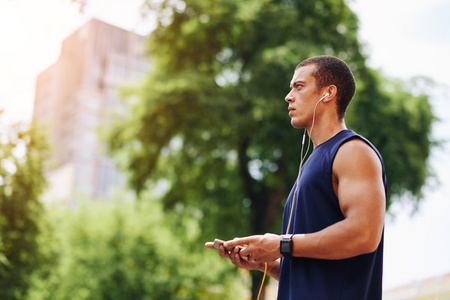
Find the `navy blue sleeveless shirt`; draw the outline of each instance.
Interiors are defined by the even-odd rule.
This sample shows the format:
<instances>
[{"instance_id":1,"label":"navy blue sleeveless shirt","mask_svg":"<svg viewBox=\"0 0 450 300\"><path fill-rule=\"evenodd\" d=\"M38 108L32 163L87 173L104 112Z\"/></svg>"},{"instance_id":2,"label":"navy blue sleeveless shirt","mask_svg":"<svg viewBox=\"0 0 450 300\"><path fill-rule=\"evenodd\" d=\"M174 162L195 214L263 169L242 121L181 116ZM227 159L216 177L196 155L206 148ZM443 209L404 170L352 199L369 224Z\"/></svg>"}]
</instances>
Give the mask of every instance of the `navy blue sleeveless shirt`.
<instances>
[{"instance_id":1,"label":"navy blue sleeveless shirt","mask_svg":"<svg viewBox=\"0 0 450 300\"><path fill-rule=\"evenodd\" d=\"M278 300L285 300L303 299L308 300L382 300L382 276L384 231L381 241L375 252L341 260L326 260L296 257L289 259L281 258L278 292ZM332 182L332 165L337 152L341 145L351 139L358 138L366 142L379 156L383 170L383 181L386 192L387 185L383 161L381 156L377 150L369 141L350 130L343 130L327 141L316 147L302 168L296 194L290 232L296 234L317 232L344 219L338 200L334 192ZM296 184L294 184L285 207L283 219L283 234L285 234L288 224L292 200Z\"/></svg>"}]
</instances>

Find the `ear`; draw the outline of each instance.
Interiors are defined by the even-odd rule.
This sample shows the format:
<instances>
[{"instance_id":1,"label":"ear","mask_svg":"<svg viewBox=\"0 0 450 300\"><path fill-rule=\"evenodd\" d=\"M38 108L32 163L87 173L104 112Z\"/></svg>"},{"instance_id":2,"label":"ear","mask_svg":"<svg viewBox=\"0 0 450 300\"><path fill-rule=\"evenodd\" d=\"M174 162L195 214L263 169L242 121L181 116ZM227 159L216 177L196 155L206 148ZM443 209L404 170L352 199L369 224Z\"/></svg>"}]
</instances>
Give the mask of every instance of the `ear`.
<instances>
[{"instance_id":1,"label":"ear","mask_svg":"<svg viewBox=\"0 0 450 300\"><path fill-rule=\"evenodd\" d=\"M329 85L324 91L324 95L327 94L323 100L323 102L329 102L336 98L337 94L337 87L334 85Z\"/></svg>"}]
</instances>

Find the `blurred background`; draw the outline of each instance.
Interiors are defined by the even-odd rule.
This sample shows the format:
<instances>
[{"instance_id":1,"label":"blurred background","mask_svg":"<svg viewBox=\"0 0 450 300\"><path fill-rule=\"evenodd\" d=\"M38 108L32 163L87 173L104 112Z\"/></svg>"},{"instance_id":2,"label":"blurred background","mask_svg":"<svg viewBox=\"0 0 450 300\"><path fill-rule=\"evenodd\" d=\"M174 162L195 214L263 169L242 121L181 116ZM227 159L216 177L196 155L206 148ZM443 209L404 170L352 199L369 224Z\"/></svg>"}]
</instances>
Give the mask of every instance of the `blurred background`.
<instances>
[{"instance_id":1,"label":"blurred background","mask_svg":"<svg viewBox=\"0 0 450 300\"><path fill-rule=\"evenodd\" d=\"M255 299L262 275L238 270L202 244L217 237L224 239L256 233L279 232L282 209L298 168L301 133L290 127L284 99L295 65L311 55L335 55L349 63L357 80L357 94L347 114L347 125L373 142L385 159L389 184L389 206L385 229L384 299L450 299L450 202L447 198L450 184L450 104L448 97L450 82L450 2L445 0L309 1L281 0L253 1L153 0L83 0L0 0L0 161L0 299ZM264 299L276 299L276 282L268 280Z\"/></svg>"}]
</instances>

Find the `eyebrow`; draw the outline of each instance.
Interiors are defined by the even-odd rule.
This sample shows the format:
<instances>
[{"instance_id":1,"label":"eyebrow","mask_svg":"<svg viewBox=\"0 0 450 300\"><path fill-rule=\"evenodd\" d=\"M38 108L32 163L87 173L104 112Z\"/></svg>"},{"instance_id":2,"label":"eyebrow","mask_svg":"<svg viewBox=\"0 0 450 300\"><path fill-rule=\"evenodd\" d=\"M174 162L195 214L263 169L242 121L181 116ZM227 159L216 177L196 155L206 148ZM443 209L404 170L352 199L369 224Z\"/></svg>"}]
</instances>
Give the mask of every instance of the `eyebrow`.
<instances>
[{"instance_id":1,"label":"eyebrow","mask_svg":"<svg viewBox=\"0 0 450 300\"><path fill-rule=\"evenodd\" d=\"M305 81L303 80L297 80L293 82L292 82L289 87L291 88L296 84L300 84L298 83L302 84L305 84Z\"/></svg>"}]
</instances>

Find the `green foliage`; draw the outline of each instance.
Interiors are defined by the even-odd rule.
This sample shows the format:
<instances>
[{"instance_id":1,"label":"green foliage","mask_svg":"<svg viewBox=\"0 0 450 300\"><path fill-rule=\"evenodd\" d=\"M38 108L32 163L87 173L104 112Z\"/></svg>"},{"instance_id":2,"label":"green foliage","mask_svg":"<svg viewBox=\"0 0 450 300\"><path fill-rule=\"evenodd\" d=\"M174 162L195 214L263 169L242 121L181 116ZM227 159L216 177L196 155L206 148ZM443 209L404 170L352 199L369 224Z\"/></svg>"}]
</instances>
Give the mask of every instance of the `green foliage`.
<instances>
[{"instance_id":1,"label":"green foliage","mask_svg":"<svg viewBox=\"0 0 450 300\"><path fill-rule=\"evenodd\" d=\"M39 232L39 221L42 211L39 197L46 184L43 174L43 165L48 154L48 150L43 133L33 125L27 130L23 124L17 124L1 130L0 137L0 287L0 299L24 299L29 285L30 275L38 268L39 256L38 238Z\"/></svg>"},{"instance_id":2,"label":"green foliage","mask_svg":"<svg viewBox=\"0 0 450 300\"><path fill-rule=\"evenodd\" d=\"M153 72L137 92L142 101L133 108L128 120L121 120L118 126L110 131L110 145L117 155L125 157L124 167L130 174L130 182L138 192L144 190L163 177L170 182L170 189L164 198L165 208L170 209L181 203L185 209L192 205L203 212L204 238L217 235L227 237L271 230L298 170L300 134L290 127L284 97L294 66L309 55L326 53L345 56L353 62L357 72L364 64L364 59L359 50L359 44L356 38L357 18L342 1L326 1L318 3L301 1L252 1L220 0L213 3L209 1L148 1L149 7L159 13L159 25L148 42L154 66ZM234 226L222 226L232 220Z\"/></svg>"},{"instance_id":3,"label":"green foliage","mask_svg":"<svg viewBox=\"0 0 450 300\"><path fill-rule=\"evenodd\" d=\"M165 208L170 209L181 203L184 210L192 206L203 212L204 226L211 225L205 232L205 237L213 235L230 236L271 231L298 170L300 133L290 127L284 98L295 65L309 56L327 54L339 56L349 63L357 79L357 95L350 107L347 118L351 127L371 140L384 156L389 178L389 205L394 197L408 192L414 201L420 200L422 187L428 174L426 162L431 144L429 135L433 118L427 96L414 96L397 85L395 89L387 90L381 75L367 67L357 39L357 18L342 0L314 1L241 1L235 0L203 1L149 1L146 5L159 14L158 27L150 37L148 44L154 67L146 82L134 92L142 100L132 108L130 119L120 120L110 133L109 142L111 150L123 158L123 168L129 172L131 185L138 192L150 188L157 180L164 179L170 182L170 189L164 197ZM233 227L221 225L232 220ZM409 125L416 119L421 121L414 126Z\"/></svg>"},{"instance_id":4,"label":"green foliage","mask_svg":"<svg viewBox=\"0 0 450 300\"><path fill-rule=\"evenodd\" d=\"M28 299L164 299L239 299L243 293L242 285L231 278L237 276L231 272L233 268L217 255L215 250L208 249L202 244L192 244L201 230L191 217L177 222L169 215L162 214L161 207L148 196L144 196L146 201L138 204L133 202L122 204L91 203L84 205L76 212L54 208L47 212L52 228L47 234L47 252L52 254L55 262L46 276L36 277Z\"/></svg>"}]
</instances>

